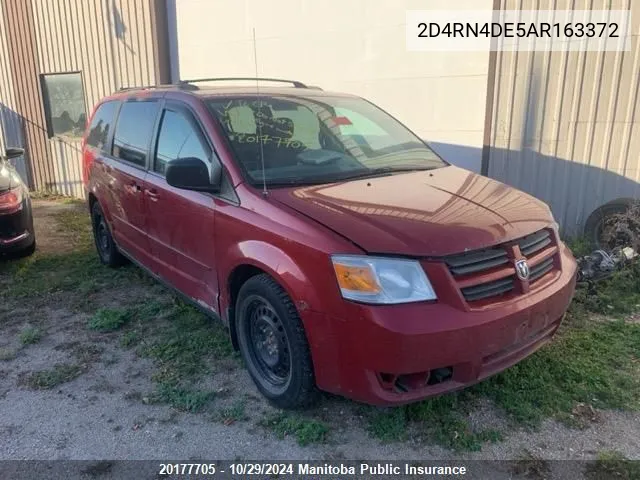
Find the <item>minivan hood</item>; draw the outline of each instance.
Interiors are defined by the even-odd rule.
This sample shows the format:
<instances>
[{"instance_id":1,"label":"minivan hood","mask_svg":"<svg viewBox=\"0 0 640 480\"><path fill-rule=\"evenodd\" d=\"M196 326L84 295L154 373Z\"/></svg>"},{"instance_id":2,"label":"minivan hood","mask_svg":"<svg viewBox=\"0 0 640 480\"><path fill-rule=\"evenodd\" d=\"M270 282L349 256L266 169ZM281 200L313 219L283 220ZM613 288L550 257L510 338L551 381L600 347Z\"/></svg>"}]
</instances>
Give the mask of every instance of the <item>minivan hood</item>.
<instances>
[{"instance_id":1,"label":"minivan hood","mask_svg":"<svg viewBox=\"0 0 640 480\"><path fill-rule=\"evenodd\" d=\"M350 240L369 253L394 254L414 256L439 256L482 248L519 238L552 224L553 220L548 207L542 202L529 195L483 176L452 166L433 170L410 172L330 184L274 189L270 191L271 198L317 221Z\"/></svg>"}]
</instances>

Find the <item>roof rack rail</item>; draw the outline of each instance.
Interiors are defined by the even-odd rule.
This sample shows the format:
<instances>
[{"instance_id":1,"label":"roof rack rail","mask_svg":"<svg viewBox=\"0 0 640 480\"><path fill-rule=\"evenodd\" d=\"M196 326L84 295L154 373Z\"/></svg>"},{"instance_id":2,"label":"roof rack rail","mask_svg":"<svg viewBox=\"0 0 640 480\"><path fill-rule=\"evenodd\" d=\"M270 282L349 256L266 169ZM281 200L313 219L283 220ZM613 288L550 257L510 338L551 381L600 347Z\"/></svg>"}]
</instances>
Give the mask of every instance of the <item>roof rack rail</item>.
<instances>
[{"instance_id":1,"label":"roof rack rail","mask_svg":"<svg viewBox=\"0 0 640 480\"><path fill-rule=\"evenodd\" d=\"M308 88L305 84L299 81L273 78L239 77L220 77L218 78L206 78L186 80L181 80L178 82L178 86L191 85L193 89L193 87L198 88L193 84L195 83L217 81L234 81L238 80L245 81L264 81L275 82L288 83L292 84L296 88Z\"/></svg>"},{"instance_id":2,"label":"roof rack rail","mask_svg":"<svg viewBox=\"0 0 640 480\"><path fill-rule=\"evenodd\" d=\"M122 87L117 90L120 91L139 90L146 89L151 89L160 88L164 87L171 86L171 84L160 84L158 85L150 85L136 86Z\"/></svg>"}]
</instances>

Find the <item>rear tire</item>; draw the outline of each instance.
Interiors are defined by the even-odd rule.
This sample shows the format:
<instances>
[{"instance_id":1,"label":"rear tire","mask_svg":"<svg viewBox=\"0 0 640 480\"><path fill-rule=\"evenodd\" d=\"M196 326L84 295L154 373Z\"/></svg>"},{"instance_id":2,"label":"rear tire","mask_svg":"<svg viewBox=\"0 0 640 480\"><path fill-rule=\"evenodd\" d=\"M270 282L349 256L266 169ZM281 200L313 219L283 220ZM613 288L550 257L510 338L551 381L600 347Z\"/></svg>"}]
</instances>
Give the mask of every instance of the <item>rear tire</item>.
<instances>
[{"instance_id":1,"label":"rear tire","mask_svg":"<svg viewBox=\"0 0 640 480\"><path fill-rule=\"evenodd\" d=\"M126 263L126 259L119 251L112 237L110 230L99 203L96 201L93 205L91 211L92 223L94 239L96 247L101 263L111 267L117 267Z\"/></svg>"},{"instance_id":2,"label":"rear tire","mask_svg":"<svg viewBox=\"0 0 640 480\"><path fill-rule=\"evenodd\" d=\"M315 383L315 379L309 346L301 320L293 303L282 287L265 273L251 278L241 287L236 305L235 324L240 352L252 378L260 392L276 406L285 409L303 408L313 404L319 396Z\"/></svg>"},{"instance_id":3,"label":"rear tire","mask_svg":"<svg viewBox=\"0 0 640 480\"><path fill-rule=\"evenodd\" d=\"M601 206L592 212L585 223L584 232L585 237L594 245L599 249L610 249L616 246L607 244L604 239L605 230L608 222L611 217L617 214L622 214L626 212L633 200L625 198L620 198L607 203Z\"/></svg>"}]
</instances>

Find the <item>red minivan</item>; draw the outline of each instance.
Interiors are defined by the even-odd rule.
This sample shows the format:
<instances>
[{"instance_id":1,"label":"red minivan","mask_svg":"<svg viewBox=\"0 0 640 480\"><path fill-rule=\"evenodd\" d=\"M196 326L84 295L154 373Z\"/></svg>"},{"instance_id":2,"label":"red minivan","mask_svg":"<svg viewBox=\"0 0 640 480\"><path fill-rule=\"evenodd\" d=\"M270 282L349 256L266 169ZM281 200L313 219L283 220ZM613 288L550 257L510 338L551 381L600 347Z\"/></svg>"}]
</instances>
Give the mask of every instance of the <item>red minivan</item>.
<instances>
[{"instance_id":1,"label":"red minivan","mask_svg":"<svg viewBox=\"0 0 640 480\"><path fill-rule=\"evenodd\" d=\"M550 339L558 327L574 293L576 266L573 256L558 236L558 226L546 204L506 185L448 164L406 127L372 103L355 96L324 91L293 81L290 86L232 86L210 79L165 86L123 90L103 100L94 109L83 144L84 179L98 252L102 263L115 267L128 258L185 296L193 304L225 324L259 390L276 405L286 408L308 405L322 390L377 405L403 404L469 386L522 360Z\"/></svg>"}]
</instances>

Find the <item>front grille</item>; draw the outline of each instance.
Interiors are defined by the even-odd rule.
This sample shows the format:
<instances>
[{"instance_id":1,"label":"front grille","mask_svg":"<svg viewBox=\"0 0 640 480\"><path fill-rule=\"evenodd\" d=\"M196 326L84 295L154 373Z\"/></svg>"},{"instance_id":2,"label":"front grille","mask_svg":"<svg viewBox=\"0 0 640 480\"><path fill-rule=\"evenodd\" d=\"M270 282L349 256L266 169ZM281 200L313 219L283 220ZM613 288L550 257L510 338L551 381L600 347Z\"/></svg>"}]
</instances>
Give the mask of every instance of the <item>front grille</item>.
<instances>
[{"instance_id":1,"label":"front grille","mask_svg":"<svg viewBox=\"0 0 640 480\"><path fill-rule=\"evenodd\" d=\"M553 269L553 257L551 257L530 268L529 282L532 283L540 278Z\"/></svg>"},{"instance_id":2,"label":"front grille","mask_svg":"<svg viewBox=\"0 0 640 480\"><path fill-rule=\"evenodd\" d=\"M507 252L501 248L493 248L489 249L484 249L448 257L445 260L451 272L454 276L465 275L485 270L508 263L508 259Z\"/></svg>"},{"instance_id":3,"label":"front grille","mask_svg":"<svg viewBox=\"0 0 640 480\"><path fill-rule=\"evenodd\" d=\"M546 230L540 230L540 231L522 238L518 242L521 253L528 258L552 243L550 231Z\"/></svg>"},{"instance_id":4,"label":"front grille","mask_svg":"<svg viewBox=\"0 0 640 480\"><path fill-rule=\"evenodd\" d=\"M461 290L464 296L467 301L474 301L490 297L507 293L514 289L515 283L515 276L511 276L506 278L484 283L470 287L462 288Z\"/></svg>"},{"instance_id":5,"label":"front grille","mask_svg":"<svg viewBox=\"0 0 640 480\"><path fill-rule=\"evenodd\" d=\"M544 229L511 242L497 246L450 256L443 259L457 283L464 298L469 303L505 295L515 290L519 281L515 275L515 268L508 252L517 243L521 253L528 261L530 270L529 284L536 281L554 269L554 257L556 250L554 243L554 238L550 230Z\"/></svg>"}]
</instances>

